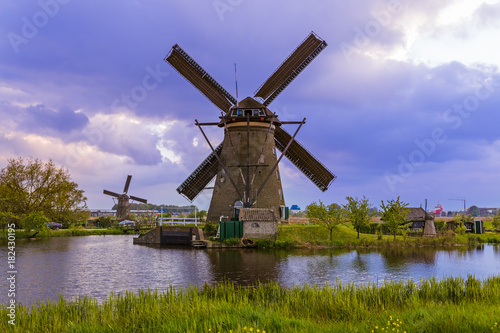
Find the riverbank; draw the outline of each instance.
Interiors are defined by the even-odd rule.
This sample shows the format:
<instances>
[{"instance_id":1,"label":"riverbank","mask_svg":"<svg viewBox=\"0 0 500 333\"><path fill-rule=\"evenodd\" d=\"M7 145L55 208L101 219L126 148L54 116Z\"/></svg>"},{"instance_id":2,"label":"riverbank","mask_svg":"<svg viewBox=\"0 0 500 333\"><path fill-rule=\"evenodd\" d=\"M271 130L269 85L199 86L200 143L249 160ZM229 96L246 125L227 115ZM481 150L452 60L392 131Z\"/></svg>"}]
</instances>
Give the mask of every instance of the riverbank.
<instances>
[{"instance_id":1,"label":"riverbank","mask_svg":"<svg viewBox=\"0 0 500 333\"><path fill-rule=\"evenodd\" d=\"M112 228L106 229L95 229L75 228L70 229L50 230L45 230L37 233L33 230L27 234L24 230L16 229L15 236L16 234L16 239L29 238L36 237L34 238L57 237L84 236L99 235L123 235L124 231L121 229L116 229ZM0 231L0 240L7 239L8 235L7 230L3 231Z\"/></svg>"},{"instance_id":2,"label":"riverbank","mask_svg":"<svg viewBox=\"0 0 500 333\"><path fill-rule=\"evenodd\" d=\"M241 287L228 283L176 289L172 287L165 291L141 290L136 294L128 292L111 296L101 303L87 297L80 297L74 301L62 299L56 302L49 302L27 307L20 305L16 307L16 326L12 327L4 320L0 321L0 331L25 332L47 331L52 332L232 332L386 332L499 332L500 314L500 275L482 280L469 276L465 278L448 278L438 281L434 278L417 282L411 280L404 282L392 281L381 284L373 283L358 286L337 284L332 286L297 286L286 288L275 283L261 284L251 287ZM6 305L0 305L0 316L6 319L9 312Z\"/></svg>"}]
</instances>

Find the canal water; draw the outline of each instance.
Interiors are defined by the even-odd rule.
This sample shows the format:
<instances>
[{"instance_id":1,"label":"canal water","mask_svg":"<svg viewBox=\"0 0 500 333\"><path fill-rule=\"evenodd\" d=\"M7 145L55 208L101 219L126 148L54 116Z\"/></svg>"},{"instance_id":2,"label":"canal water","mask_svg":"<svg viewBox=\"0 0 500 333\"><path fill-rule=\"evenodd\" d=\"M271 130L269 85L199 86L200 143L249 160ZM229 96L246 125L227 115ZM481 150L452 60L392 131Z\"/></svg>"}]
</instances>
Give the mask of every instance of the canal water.
<instances>
[{"instance_id":1,"label":"canal water","mask_svg":"<svg viewBox=\"0 0 500 333\"><path fill-rule=\"evenodd\" d=\"M170 285L177 286L202 285L206 282L211 283L226 281L242 285L250 285L259 281L264 283L274 281L287 285L351 283L361 284L373 281L419 279L435 276L438 280L449 276L466 276L471 273L477 278L483 278L500 273L500 247L496 245L480 245L473 247L445 249L420 248L398 249L369 249L339 250L334 249L312 250L258 250L254 249L198 250L187 247L161 247L133 245L131 235L107 236L65 237L30 240L20 239L16 241L16 301L26 305L48 300L56 301L61 296L71 300L80 295L87 295L102 301L114 292L136 291L141 288L164 290ZM7 260L7 245L0 242L0 261L5 278L0 280L0 304L8 301Z\"/></svg>"}]
</instances>

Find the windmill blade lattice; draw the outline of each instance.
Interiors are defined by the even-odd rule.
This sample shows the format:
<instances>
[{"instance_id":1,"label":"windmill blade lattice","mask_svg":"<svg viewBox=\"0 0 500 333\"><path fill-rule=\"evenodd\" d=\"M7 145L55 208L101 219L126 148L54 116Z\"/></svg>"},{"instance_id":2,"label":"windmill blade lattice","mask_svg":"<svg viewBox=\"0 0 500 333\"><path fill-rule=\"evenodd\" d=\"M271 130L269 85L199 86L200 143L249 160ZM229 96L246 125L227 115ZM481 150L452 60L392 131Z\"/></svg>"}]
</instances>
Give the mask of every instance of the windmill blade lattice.
<instances>
[{"instance_id":1,"label":"windmill blade lattice","mask_svg":"<svg viewBox=\"0 0 500 333\"><path fill-rule=\"evenodd\" d=\"M308 151L299 143L295 139L289 148L286 152L285 156L300 170L319 188L324 192L328 189L329 185L333 182L336 177L320 162ZM275 143L277 148L282 152L291 139L292 138L290 134L280 127L277 127L275 133Z\"/></svg>"},{"instance_id":2,"label":"windmill blade lattice","mask_svg":"<svg viewBox=\"0 0 500 333\"><path fill-rule=\"evenodd\" d=\"M168 62L173 67L205 96L220 109L225 112L227 112L231 106L237 102L235 98L228 92L214 79L197 63L179 46L176 44L164 60Z\"/></svg>"},{"instance_id":3,"label":"windmill blade lattice","mask_svg":"<svg viewBox=\"0 0 500 333\"><path fill-rule=\"evenodd\" d=\"M206 186L217 174L219 165L217 160L213 152L212 152L178 188L177 187L177 192L187 198L188 200L193 201ZM219 155L222 150L222 143L215 148L215 152Z\"/></svg>"},{"instance_id":4,"label":"windmill blade lattice","mask_svg":"<svg viewBox=\"0 0 500 333\"><path fill-rule=\"evenodd\" d=\"M263 84L258 90L255 95L266 100L262 103L267 106L283 91L304 68L327 46L326 42L313 33L311 33L293 52L279 67Z\"/></svg>"}]
</instances>

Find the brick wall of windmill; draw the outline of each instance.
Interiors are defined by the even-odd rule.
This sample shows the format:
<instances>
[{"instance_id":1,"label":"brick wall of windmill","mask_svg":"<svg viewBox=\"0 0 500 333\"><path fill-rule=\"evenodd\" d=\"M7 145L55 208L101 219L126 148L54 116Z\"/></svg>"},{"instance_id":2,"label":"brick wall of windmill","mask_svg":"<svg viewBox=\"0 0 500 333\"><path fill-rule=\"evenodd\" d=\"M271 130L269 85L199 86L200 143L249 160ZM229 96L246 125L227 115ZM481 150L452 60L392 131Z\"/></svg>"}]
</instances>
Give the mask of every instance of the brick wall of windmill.
<instances>
[{"instance_id":1,"label":"brick wall of windmill","mask_svg":"<svg viewBox=\"0 0 500 333\"><path fill-rule=\"evenodd\" d=\"M251 189L251 197L253 197L277 160L277 152L274 146L274 131L270 130L266 141L266 136L269 127L269 123L257 123L250 126L250 164L265 165L257 167ZM227 133L224 138L224 146L221 154L221 158L236 185L243 196L246 189L238 166L247 165L247 132L246 123L235 123L241 126L232 126L228 128L231 139L232 147ZM232 185L227 175L223 175L223 170L219 167L207 219L217 223L221 216L234 217L234 203L241 199ZM279 207L286 204L285 203L278 166L271 175L257 198L256 203L252 208L272 208L279 217ZM246 167L240 167L246 182L247 174ZM255 167L250 167L250 183L254 175ZM259 159L264 145L263 158Z\"/></svg>"}]
</instances>

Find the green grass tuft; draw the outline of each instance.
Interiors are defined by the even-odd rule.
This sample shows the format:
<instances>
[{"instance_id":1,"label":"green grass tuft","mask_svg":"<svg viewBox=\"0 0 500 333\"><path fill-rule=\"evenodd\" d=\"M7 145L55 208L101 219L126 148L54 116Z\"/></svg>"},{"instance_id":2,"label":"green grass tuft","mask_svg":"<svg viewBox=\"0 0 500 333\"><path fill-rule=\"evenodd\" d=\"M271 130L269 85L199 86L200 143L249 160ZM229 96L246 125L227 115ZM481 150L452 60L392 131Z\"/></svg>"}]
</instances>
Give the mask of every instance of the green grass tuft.
<instances>
[{"instance_id":1,"label":"green grass tuft","mask_svg":"<svg viewBox=\"0 0 500 333\"><path fill-rule=\"evenodd\" d=\"M294 286L287 288L275 283L259 284L249 288L226 283L181 289L171 287L164 291L150 290L139 290L137 294L129 292L112 295L101 303L87 297L80 297L72 302L61 298L56 302L46 302L27 307L21 305L16 307L16 327L11 327L5 319L0 322L0 331L27 332L241 332L313 332L381 332L383 328L401 328L400 332L491 332L500 320L500 276L479 280L469 275L467 278L446 278L440 281L433 278L419 281L391 281L378 285L374 283L358 286L340 283L330 286ZM0 305L0 316L7 318L7 305Z\"/></svg>"}]
</instances>

